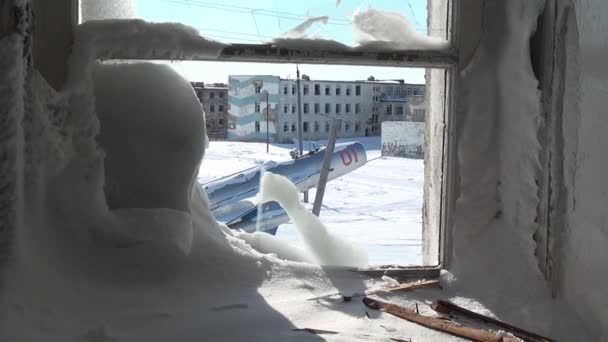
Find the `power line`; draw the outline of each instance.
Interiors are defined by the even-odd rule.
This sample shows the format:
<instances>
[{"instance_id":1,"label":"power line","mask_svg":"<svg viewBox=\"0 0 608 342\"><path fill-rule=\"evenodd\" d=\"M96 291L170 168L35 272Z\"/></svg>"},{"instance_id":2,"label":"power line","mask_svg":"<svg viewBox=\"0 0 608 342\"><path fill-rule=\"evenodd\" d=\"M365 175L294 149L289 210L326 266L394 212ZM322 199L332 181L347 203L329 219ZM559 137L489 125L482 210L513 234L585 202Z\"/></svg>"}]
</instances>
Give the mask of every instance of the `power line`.
<instances>
[{"instance_id":1,"label":"power line","mask_svg":"<svg viewBox=\"0 0 608 342\"><path fill-rule=\"evenodd\" d=\"M251 14L252 10L258 15L276 18L281 18L296 21L300 21L306 17L305 15L295 14L284 12L279 12L270 10L260 9L238 6L204 2L191 0L161 0L159 1L175 4L220 10L236 13ZM350 25L350 22L344 19L331 18L327 23L331 25L346 26Z\"/></svg>"},{"instance_id":2,"label":"power line","mask_svg":"<svg viewBox=\"0 0 608 342\"><path fill-rule=\"evenodd\" d=\"M279 15L290 16L301 18L305 18L309 17L308 12L304 15L298 13L279 11L257 8L248 7L244 6L232 5L221 4L216 2L212 2L197 0L180 0L183 2L188 2L192 3L209 5L226 7L230 8L239 9L247 12L256 11L271 13ZM342 18L332 18L329 20L340 21L346 23L350 23L350 21L346 19ZM275 5L276 8L276 2Z\"/></svg>"},{"instance_id":3,"label":"power line","mask_svg":"<svg viewBox=\"0 0 608 342\"><path fill-rule=\"evenodd\" d=\"M199 30L202 31L206 31L224 33L238 35L254 37L258 37L258 35L256 34L240 32L235 31L221 30L208 28L200 27L195 27ZM273 38L275 37L263 35L260 37L269 38Z\"/></svg>"}]
</instances>

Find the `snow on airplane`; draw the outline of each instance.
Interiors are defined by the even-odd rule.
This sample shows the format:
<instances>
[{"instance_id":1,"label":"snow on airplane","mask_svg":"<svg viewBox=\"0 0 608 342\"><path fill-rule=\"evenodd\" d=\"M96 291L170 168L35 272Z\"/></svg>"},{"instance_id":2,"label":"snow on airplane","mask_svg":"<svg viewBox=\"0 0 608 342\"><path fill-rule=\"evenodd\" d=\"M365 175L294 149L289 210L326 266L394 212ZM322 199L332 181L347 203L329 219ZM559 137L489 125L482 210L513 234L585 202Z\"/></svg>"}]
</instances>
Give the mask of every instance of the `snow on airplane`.
<instances>
[{"instance_id":1,"label":"snow on airplane","mask_svg":"<svg viewBox=\"0 0 608 342\"><path fill-rule=\"evenodd\" d=\"M297 186L301 192L317 186L325 153L325 146L292 160L280 163L269 161L249 169L199 185L208 195L211 212L217 220L226 224L231 228L252 232L259 230L274 234L280 225L288 222L289 218L279 204L275 202L261 203L260 207L254 202L258 193L261 173L266 170L287 177ZM358 142L336 144L332 157L328 181L335 179L353 171L365 164L367 160L366 152L362 144ZM257 211L261 208L261 214Z\"/></svg>"}]
</instances>

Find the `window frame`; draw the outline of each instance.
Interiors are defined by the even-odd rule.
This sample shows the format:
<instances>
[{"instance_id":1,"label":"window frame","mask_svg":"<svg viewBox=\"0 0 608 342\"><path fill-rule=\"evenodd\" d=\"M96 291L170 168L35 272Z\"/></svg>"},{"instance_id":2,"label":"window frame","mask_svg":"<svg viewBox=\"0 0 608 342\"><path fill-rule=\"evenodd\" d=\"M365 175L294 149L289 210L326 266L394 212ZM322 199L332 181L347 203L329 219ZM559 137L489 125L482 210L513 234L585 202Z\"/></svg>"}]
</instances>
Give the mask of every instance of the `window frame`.
<instances>
[{"instance_id":1,"label":"window frame","mask_svg":"<svg viewBox=\"0 0 608 342\"><path fill-rule=\"evenodd\" d=\"M437 271L449 264L449 257L451 253L451 235L455 170L454 122L455 100L457 91L455 77L458 72L459 45L458 34L462 3L460 0L447 0L446 13L445 37L450 39L451 47L445 51L410 50L398 51L349 51L315 50L284 48L267 44L232 44L223 48L219 55L215 58L204 53L197 53L195 46L191 55L184 55L178 60L215 61L273 63L329 64L342 65L438 68L445 70L445 98L444 115L448 123L443 132L441 169L444 176L441 180L441 210L439 228L438 266L408 267L402 268L409 270L416 269L425 274L424 270ZM159 48L143 53L135 49L120 49L116 51L98 51L98 60L166 60L163 50L163 42L159 42ZM72 0L71 24L75 25L80 22L78 7L78 0ZM391 275L398 274L398 268L391 271L383 270L382 274ZM292 95L295 95L295 85L292 85ZM369 270L369 275L377 270Z\"/></svg>"}]
</instances>

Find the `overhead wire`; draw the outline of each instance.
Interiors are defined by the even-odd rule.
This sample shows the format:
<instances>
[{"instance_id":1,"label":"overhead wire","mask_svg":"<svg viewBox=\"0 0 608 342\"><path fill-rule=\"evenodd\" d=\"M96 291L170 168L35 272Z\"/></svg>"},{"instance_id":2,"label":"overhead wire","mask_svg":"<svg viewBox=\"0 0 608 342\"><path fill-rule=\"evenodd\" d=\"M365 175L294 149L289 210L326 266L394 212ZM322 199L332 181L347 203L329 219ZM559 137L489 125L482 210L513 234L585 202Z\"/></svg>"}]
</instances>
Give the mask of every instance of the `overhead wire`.
<instances>
[{"instance_id":1,"label":"overhead wire","mask_svg":"<svg viewBox=\"0 0 608 342\"><path fill-rule=\"evenodd\" d=\"M258 9L249 7L222 4L211 2L207 2L195 0L159 0L163 2L172 3L181 5L198 7L207 8L226 11L236 13L251 14L253 10L256 15L299 21L308 17L306 15L262 9ZM346 26L350 25L350 21L340 18L330 18L327 24L333 25Z\"/></svg>"}]
</instances>

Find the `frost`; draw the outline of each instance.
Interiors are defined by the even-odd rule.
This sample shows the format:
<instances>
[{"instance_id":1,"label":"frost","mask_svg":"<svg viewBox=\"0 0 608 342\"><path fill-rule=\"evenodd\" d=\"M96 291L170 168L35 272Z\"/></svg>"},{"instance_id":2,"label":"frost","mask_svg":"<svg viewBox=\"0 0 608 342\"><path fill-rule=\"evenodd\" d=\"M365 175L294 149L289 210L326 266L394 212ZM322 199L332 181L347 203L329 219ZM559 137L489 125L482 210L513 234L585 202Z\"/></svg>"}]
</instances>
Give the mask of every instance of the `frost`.
<instances>
[{"instance_id":1,"label":"frost","mask_svg":"<svg viewBox=\"0 0 608 342\"><path fill-rule=\"evenodd\" d=\"M91 20L112 19L128 19L136 17L136 0L81 0L79 3L82 22Z\"/></svg>"},{"instance_id":2,"label":"frost","mask_svg":"<svg viewBox=\"0 0 608 342\"><path fill-rule=\"evenodd\" d=\"M439 50L448 48L448 42L439 38L434 37L430 37L417 31L405 16L397 12L381 11L371 8L365 10L355 12L352 19L353 30L355 34L355 41L360 44L359 49L374 49L405 50L424 49Z\"/></svg>"},{"instance_id":3,"label":"frost","mask_svg":"<svg viewBox=\"0 0 608 342\"><path fill-rule=\"evenodd\" d=\"M319 218L306 209L299 201L299 192L296 186L286 178L269 172L265 172L261 179L261 188L259 200L262 203L273 201L278 202L285 210L296 226L301 237L308 251L320 265L331 266L344 266L355 267L366 266L368 263L368 258L367 251L363 248L348 241L339 238L328 231Z\"/></svg>"},{"instance_id":4,"label":"frost","mask_svg":"<svg viewBox=\"0 0 608 342\"><path fill-rule=\"evenodd\" d=\"M326 16L312 17L305 20L300 24L280 37L274 39L272 43L277 46L295 49L348 51L349 50L363 51L394 50L444 50L449 48L449 44L446 40L436 37L431 37L417 31L407 18L398 12L382 11L371 8L365 10L357 10L352 17L351 24L355 38L356 46L348 46L337 41L323 38L317 34L307 35L306 31L316 22L326 23L330 19Z\"/></svg>"},{"instance_id":5,"label":"frost","mask_svg":"<svg viewBox=\"0 0 608 342\"><path fill-rule=\"evenodd\" d=\"M329 18L328 16L319 16L315 17L308 18L304 21L283 35L282 38L295 39L300 38L304 38L306 35L306 31L315 23L319 22L327 25Z\"/></svg>"}]
</instances>

